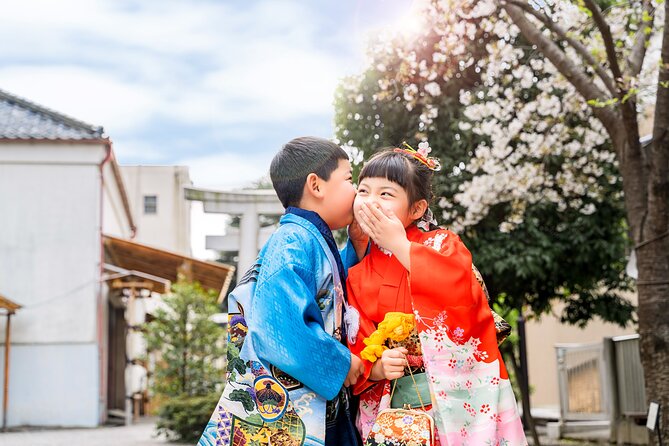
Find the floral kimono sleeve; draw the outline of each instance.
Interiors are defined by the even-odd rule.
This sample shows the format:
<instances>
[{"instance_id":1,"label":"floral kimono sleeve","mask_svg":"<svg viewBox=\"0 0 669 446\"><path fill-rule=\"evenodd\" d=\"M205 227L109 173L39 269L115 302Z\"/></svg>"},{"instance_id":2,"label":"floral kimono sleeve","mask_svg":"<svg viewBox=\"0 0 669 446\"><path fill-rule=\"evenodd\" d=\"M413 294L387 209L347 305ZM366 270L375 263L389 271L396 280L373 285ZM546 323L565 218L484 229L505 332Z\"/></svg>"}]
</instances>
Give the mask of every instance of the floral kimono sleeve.
<instances>
[{"instance_id":1,"label":"floral kimono sleeve","mask_svg":"<svg viewBox=\"0 0 669 446\"><path fill-rule=\"evenodd\" d=\"M412 243L410 282L413 302L425 364L433 400L433 413L441 442L451 445L482 444L527 445L513 393L503 361L498 349L494 320L483 290L473 272L471 255L458 236L449 231L440 230L425 234L424 238Z\"/></svg>"}]
</instances>

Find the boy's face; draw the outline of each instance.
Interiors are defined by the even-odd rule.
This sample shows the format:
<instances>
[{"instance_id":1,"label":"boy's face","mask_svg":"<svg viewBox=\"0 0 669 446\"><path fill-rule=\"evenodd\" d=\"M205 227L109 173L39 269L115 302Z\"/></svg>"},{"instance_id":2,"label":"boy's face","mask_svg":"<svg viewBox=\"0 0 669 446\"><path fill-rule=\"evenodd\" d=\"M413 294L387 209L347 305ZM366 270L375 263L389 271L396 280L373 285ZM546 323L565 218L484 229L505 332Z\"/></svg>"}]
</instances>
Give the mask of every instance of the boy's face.
<instances>
[{"instance_id":1,"label":"boy's face","mask_svg":"<svg viewBox=\"0 0 669 446\"><path fill-rule=\"evenodd\" d=\"M333 230L345 227L351 223L353 219L353 203L356 193L352 180L352 170L349 160L339 160L337 169L332 172L328 181L324 181L322 185L324 189L323 202L323 208L319 213L328 225Z\"/></svg>"}]
</instances>

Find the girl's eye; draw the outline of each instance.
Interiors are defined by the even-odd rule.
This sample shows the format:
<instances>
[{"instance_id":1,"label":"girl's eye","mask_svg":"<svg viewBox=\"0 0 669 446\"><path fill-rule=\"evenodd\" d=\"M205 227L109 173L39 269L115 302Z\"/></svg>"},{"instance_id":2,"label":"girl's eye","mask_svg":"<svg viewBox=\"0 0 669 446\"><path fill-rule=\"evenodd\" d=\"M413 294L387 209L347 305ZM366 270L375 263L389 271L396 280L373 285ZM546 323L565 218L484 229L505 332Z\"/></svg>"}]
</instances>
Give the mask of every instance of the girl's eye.
<instances>
[{"instance_id":1,"label":"girl's eye","mask_svg":"<svg viewBox=\"0 0 669 446\"><path fill-rule=\"evenodd\" d=\"M364 188L359 187L358 190L359 195L361 193L365 193L368 191Z\"/></svg>"},{"instance_id":2,"label":"girl's eye","mask_svg":"<svg viewBox=\"0 0 669 446\"><path fill-rule=\"evenodd\" d=\"M387 192L382 192L381 195L382 196L394 197L391 193Z\"/></svg>"}]
</instances>

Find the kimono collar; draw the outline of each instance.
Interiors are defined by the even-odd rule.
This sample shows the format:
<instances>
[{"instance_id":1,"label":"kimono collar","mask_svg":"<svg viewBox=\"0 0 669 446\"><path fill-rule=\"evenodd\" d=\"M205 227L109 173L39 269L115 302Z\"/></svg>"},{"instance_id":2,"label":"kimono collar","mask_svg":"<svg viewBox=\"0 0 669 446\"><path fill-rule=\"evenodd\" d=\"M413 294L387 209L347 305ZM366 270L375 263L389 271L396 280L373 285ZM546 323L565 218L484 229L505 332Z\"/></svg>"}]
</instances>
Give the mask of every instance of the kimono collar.
<instances>
[{"instance_id":1,"label":"kimono collar","mask_svg":"<svg viewBox=\"0 0 669 446\"><path fill-rule=\"evenodd\" d=\"M318 213L300 208L291 206L287 208L285 214L293 214L306 220L313 224L318 230L325 240L337 264L342 285L346 283L345 272L342 260L335 240L331 230L324 220L320 216ZM346 288L343 286L344 293Z\"/></svg>"},{"instance_id":2,"label":"kimono collar","mask_svg":"<svg viewBox=\"0 0 669 446\"><path fill-rule=\"evenodd\" d=\"M407 227L406 230L407 239L412 242L421 242L424 232L414 223ZM392 255L390 252L382 248L373 241L369 244L371 245L369 252L374 252L378 255L382 256L391 257Z\"/></svg>"}]
</instances>

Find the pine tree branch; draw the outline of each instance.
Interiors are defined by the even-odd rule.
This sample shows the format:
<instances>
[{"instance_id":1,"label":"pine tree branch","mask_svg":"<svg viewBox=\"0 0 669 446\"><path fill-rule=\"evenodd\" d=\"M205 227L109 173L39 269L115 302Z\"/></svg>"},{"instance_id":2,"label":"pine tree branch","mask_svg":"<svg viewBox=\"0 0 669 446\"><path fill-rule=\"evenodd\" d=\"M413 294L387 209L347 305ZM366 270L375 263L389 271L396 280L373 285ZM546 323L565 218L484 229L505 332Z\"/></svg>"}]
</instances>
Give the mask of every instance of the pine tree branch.
<instances>
[{"instance_id":1,"label":"pine tree branch","mask_svg":"<svg viewBox=\"0 0 669 446\"><path fill-rule=\"evenodd\" d=\"M542 14L529 5L529 3L516 0L508 0L513 4L521 8L535 17L543 23L548 28L569 44L597 74L606 86L613 96L618 96L618 91L613 80L588 51L586 47L578 41L568 36L565 30L556 23L551 20L546 14Z\"/></svg>"}]
</instances>

